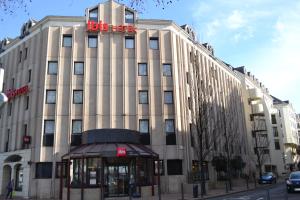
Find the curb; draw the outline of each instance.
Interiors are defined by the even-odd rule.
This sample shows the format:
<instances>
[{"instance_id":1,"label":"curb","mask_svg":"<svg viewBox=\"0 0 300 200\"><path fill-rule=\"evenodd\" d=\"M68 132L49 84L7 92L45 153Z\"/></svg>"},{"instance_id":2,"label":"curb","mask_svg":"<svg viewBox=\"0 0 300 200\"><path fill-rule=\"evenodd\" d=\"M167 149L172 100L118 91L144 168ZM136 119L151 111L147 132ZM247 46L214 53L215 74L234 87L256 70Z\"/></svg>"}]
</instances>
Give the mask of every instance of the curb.
<instances>
[{"instance_id":1,"label":"curb","mask_svg":"<svg viewBox=\"0 0 300 200\"><path fill-rule=\"evenodd\" d=\"M194 200L207 200L215 198L224 197L235 194L246 192L257 190L262 190L267 188L271 189L280 184L285 183L283 182L278 182L274 185L267 185L259 187L248 189L241 190L232 192L226 193L221 194L212 196L211 197L195 198L191 198Z\"/></svg>"}]
</instances>

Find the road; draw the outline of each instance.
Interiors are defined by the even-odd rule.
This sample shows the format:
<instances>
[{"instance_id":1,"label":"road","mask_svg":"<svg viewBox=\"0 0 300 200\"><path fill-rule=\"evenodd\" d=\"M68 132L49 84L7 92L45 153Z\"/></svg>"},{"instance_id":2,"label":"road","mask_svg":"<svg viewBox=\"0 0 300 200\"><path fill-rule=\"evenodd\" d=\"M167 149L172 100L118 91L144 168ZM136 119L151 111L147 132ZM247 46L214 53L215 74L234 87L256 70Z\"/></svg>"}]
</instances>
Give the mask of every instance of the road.
<instances>
[{"instance_id":1,"label":"road","mask_svg":"<svg viewBox=\"0 0 300 200\"><path fill-rule=\"evenodd\" d=\"M216 198L210 198L210 200L300 200L300 193L293 193L287 194L286 189L285 183L281 183L272 186L258 189L246 192L239 193L225 196ZM268 196L268 191L269 193L269 199Z\"/></svg>"}]
</instances>

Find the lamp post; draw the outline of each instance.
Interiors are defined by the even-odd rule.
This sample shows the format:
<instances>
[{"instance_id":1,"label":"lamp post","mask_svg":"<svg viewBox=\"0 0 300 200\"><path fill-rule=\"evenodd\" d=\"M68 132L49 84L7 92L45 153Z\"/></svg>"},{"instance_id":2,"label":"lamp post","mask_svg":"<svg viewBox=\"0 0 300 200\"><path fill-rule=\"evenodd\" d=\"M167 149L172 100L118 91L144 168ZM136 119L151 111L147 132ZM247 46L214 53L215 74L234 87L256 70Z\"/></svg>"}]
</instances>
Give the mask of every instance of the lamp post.
<instances>
[{"instance_id":1,"label":"lamp post","mask_svg":"<svg viewBox=\"0 0 300 200\"><path fill-rule=\"evenodd\" d=\"M4 69L2 68L0 68L0 109L4 104L4 102L5 104L8 100L7 96L3 93L2 94L3 85L4 73ZM1 67L1 62L0 65Z\"/></svg>"}]
</instances>

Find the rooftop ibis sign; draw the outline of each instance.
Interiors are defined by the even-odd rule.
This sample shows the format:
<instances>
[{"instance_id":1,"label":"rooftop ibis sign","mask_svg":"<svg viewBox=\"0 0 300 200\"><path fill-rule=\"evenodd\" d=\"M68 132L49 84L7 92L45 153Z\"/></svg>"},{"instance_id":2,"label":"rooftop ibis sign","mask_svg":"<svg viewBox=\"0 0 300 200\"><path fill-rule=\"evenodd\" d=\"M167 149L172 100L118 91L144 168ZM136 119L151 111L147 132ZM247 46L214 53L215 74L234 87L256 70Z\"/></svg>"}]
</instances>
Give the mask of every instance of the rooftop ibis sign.
<instances>
[{"instance_id":1,"label":"rooftop ibis sign","mask_svg":"<svg viewBox=\"0 0 300 200\"><path fill-rule=\"evenodd\" d=\"M136 33L136 27L132 25L112 25L101 21L97 22L89 20L87 23L87 31L92 32L115 32L132 33Z\"/></svg>"}]
</instances>

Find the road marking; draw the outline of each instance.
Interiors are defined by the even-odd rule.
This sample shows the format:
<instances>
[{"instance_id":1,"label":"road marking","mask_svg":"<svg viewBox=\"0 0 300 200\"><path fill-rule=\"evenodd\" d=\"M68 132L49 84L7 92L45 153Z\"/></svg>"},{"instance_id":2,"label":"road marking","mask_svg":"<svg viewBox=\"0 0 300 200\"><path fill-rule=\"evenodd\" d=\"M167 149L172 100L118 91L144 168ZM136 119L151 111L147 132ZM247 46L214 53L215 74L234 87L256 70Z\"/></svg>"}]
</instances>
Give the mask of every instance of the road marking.
<instances>
[{"instance_id":1,"label":"road marking","mask_svg":"<svg viewBox=\"0 0 300 200\"><path fill-rule=\"evenodd\" d=\"M255 200L264 200L264 198L262 197L259 198Z\"/></svg>"}]
</instances>

